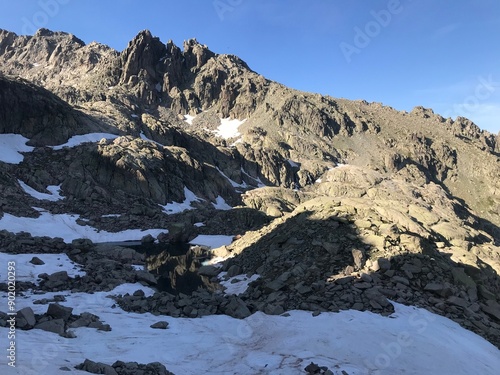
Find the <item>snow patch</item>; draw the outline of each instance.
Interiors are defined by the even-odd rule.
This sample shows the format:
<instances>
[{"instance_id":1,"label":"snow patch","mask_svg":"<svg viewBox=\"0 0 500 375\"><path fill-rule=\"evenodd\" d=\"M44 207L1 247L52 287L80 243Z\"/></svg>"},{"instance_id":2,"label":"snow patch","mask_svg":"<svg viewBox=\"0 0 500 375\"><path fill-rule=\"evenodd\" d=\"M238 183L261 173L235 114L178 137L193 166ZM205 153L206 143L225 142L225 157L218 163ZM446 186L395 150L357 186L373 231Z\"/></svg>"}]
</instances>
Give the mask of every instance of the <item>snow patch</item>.
<instances>
[{"instance_id":1,"label":"snow patch","mask_svg":"<svg viewBox=\"0 0 500 375\"><path fill-rule=\"evenodd\" d=\"M247 289L250 283L258 279L261 275L255 274L248 278L245 274L238 275L230 278L226 280L223 279L228 272L223 272L218 275L220 280L219 283L225 288L224 293L230 295L238 295L244 293Z\"/></svg>"},{"instance_id":2,"label":"snow patch","mask_svg":"<svg viewBox=\"0 0 500 375\"><path fill-rule=\"evenodd\" d=\"M38 191L32 188L19 179L18 182L25 192L29 195L39 200L57 201L65 199L60 195L61 185L56 186L52 185L48 186L47 189L50 193L50 194L38 192Z\"/></svg>"},{"instance_id":3,"label":"snow patch","mask_svg":"<svg viewBox=\"0 0 500 375\"><path fill-rule=\"evenodd\" d=\"M220 210L231 210L232 208L229 204L228 205L222 196L221 198L220 194L216 199L216 203L212 203L215 209Z\"/></svg>"},{"instance_id":4,"label":"snow patch","mask_svg":"<svg viewBox=\"0 0 500 375\"><path fill-rule=\"evenodd\" d=\"M105 214L107 215L103 215L100 217L105 218L117 218L123 216L120 214Z\"/></svg>"},{"instance_id":5,"label":"snow patch","mask_svg":"<svg viewBox=\"0 0 500 375\"><path fill-rule=\"evenodd\" d=\"M24 156L20 152L32 152L35 148L25 144L30 140L18 134L0 134L0 161L11 164L19 164L24 160Z\"/></svg>"},{"instance_id":6,"label":"snow patch","mask_svg":"<svg viewBox=\"0 0 500 375\"><path fill-rule=\"evenodd\" d=\"M160 205L163 209L166 214L174 214L182 212L186 210L196 209L190 205L195 202L203 201L204 200L198 197L191 191L186 187L184 187L184 191L185 199L183 202L177 202L169 203L165 205Z\"/></svg>"},{"instance_id":7,"label":"snow patch","mask_svg":"<svg viewBox=\"0 0 500 375\"><path fill-rule=\"evenodd\" d=\"M196 116L192 116L187 114L185 115L184 116L184 121L188 123L190 125L192 125L192 123Z\"/></svg>"},{"instance_id":8,"label":"snow patch","mask_svg":"<svg viewBox=\"0 0 500 375\"><path fill-rule=\"evenodd\" d=\"M111 364L118 360L133 361L141 363L161 362L170 371L177 374L301 374L310 362L329 367L335 374L366 375L418 374L467 375L471 374L496 375L500 366L500 351L487 341L446 318L435 315L422 309L395 304L396 313L389 318L369 312L347 311L322 313L315 318L308 311L290 311L288 317L267 315L259 312L241 320L222 315L205 316L200 318L176 318L123 312L119 307L113 308L115 301L107 296L129 293L141 288L148 296L154 291L139 284L123 284L109 292L98 292L91 294L66 292L64 305L74 307L73 314L88 312L97 314L104 323L110 324L112 331L104 332L84 327L74 329L77 338L68 339L42 330L16 331L16 341L23 344L16 348L18 370L24 373L41 373L55 375L67 374L61 367L72 368L86 359ZM46 311L47 305L32 304L39 296L17 297L16 304L19 309L29 306L38 314ZM169 324L168 330L155 330L148 327L160 320L166 320ZM33 361L33 353L56 353L49 360ZM13 373L6 361L0 361L0 374ZM0 336L7 337L8 328L0 327ZM51 298L57 293L45 293L42 298Z\"/></svg>"},{"instance_id":9,"label":"snow patch","mask_svg":"<svg viewBox=\"0 0 500 375\"><path fill-rule=\"evenodd\" d=\"M258 176L257 178L250 176L242 167L240 171L250 178L256 181L259 188L265 187L268 186L264 184Z\"/></svg>"},{"instance_id":10,"label":"snow patch","mask_svg":"<svg viewBox=\"0 0 500 375\"><path fill-rule=\"evenodd\" d=\"M299 168L299 164L296 162L293 161L289 159L287 161L292 168Z\"/></svg>"},{"instance_id":11,"label":"snow patch","mask_svg":"<svg viewBox=\"0 0 500 375\"><path fill-rule=\"evenodd\" d=\"M202 227L206 226L206 224L202 222L199 222L192 224L196 227Z\"/></svg>"},{"instance_id":12,"label":"snow patch","mask_svg":"<svg viewBox=\"0 0 500 375\"><path fill-rule=\"evenodd\" d=\"M143 236L150 234L155 238L161 233L169 232L165 229L151 229L147 230L131 229L115 233L103 231L89 226L81 226L76 222L80 217L79 215L63 214L52 214L39 208L40 216L37 218L19 217L6 213L0 220L0 229L4 229L16 233L23 232L28 232L33 236L61 237L67 244L75 239L84 238L92 240L94 243L107 242L117 242L133 240L141 240Z\"/></svg>"},{"instance_id":13,"label":"snow patch","mask_svg":"<svg viewBox=\"0 0 500 375\"><path fill-rule=\"evenodd\" d=\"M239 126L241 126L247 119L242 120L226 118L227 119L221 119L221 122L218 128L215 132L215 135L221 137L225 139L235 138L241 135L238 130Z\"/></svg>"},{"instance_id":14,"label":"snow patch","mask_svg":"<svg viewBox=\"0 0 500 375\"><path fill-rule=\"evenodd\" d=\"M230 178L223 172L217 167L216 166L217 171L225 178L229 181L232 186L236 188L240 188L244 189L250 187L246 184L247 183L243 181L241 184L236 182Z\"/></svg>"},{"instance_id":15,"label":"snow patch","mask_svg":"<svg viewBox=\"0 0 500 375\"><path fill-rule=\"evenodd\" d=\"M151 139L146 136L142 130L140 133L140 137L141 139L158 145L162 147L164 147L164 145L162 145L162 144Z\"/></svg>"},{"instance_id":16,"label":"snow patch","mask_svg":"<svg viewBox=\"0 0 500 375\"><path fill-rule=\"evenodd\" d=\"M222 235L199 235L188 243L192 244L211 247L213 249L231 244L234 236Z\"/></svg>"},{"instance_id":17,"label":"snow patch","mask_svg":"<svg viewBox=\"0 0 500 375\"><path fill-rule=\"evenodd\" d=\"M16 265L16 281L32 282L38 285L39 281L38 275L45 273L49 275L61 271L67 271L69 277L81 276L85 276L86 272L82 271L81 267L70 260L66 254L8 254L0 252L0 264L6 265L11 261L15 261ZM35 265L29 262L33 257L37 257L42 260L45 264L39 265ZM7 282L7 274L4 272L0 272L0 282L5 283Z\"/></svg>"},{"instance_id":18,"label":"snow patch","mask_svg":"<svg viewBox=\"0 0 500 375\"><path fill-rule=\"evenodd\" d=\"M75 147L85 143L94 143L99 141L104 138L109 140L118 138L119 136L115 134L105 133L88 133L90 134L78 135L72 137L64 144L56 146L51 146L52 149L56 150L60 150L65 147Z\"/></svg>"}]
</instances>

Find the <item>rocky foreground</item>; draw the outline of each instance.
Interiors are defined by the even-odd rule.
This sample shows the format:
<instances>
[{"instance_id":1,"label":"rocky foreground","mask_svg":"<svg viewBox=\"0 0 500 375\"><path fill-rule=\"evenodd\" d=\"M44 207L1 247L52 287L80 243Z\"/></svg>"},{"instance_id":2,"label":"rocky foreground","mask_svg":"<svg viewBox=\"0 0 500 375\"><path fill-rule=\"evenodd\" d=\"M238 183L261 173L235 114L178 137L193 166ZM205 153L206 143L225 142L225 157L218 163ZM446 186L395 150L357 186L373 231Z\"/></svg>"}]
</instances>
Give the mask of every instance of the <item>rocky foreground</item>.
<instances>
[{"instance_id":1,"label":"rocky foreground","mask_svg":"<svg viewBox=\"0 0 500 375\"><path fill-rule=\"evenodd\" d=\"M193 39L184 43L183 51L171 42L165 44L144 30L120 53L96 42L87 45L71 34L40 29L32 38L0 30L0 136L21 136L24 152L18 152L0 139L4 152L0 162L0 230L0 252L14 255L33 254L32 265L40 263L35 254L66 254L85 274L70 276L66 271L38 275L38 282L17 282L18 294L40 293L36 304L48 306L42 315L27 307L20 311L19 330L43 329L70 339L74 328L87 327L105 331L109 328L94 311L75 314L65 303L65 292L95 294L128 283L139 283L146 288L157 288L154 294L141 290L114 296L115 306L129 312L157 314L159 326L165 325L161 316L195 318L222 314L242 320L258 312L285 317L291 310L306 310L317 316L329 312L356 310L391 316L397 304L421 307L455 321L500 348L500 136L487 133L465 118L446 119L420 106L409 113L374 103L344 100L292 90L262 77L233 55L218 55ZM70 229L77 232L84 228L100 233L139 229L162 228L156 237L143 237L143 243L185 244L202 234L234 235L232 243L214 250L196 245L184 253L141 253L127 247L94 243L88 239L62 238L51 234L33 235L35 228L12 229L12 218L60 217L68 213L78 217ZM105 364L92 362L90 357L79 369L95 373L139 374L169 374L164 365L131 363L124 357ZM249 282L238 294L224 293L225 287ZM329 373L319 363L308 366L308 373ZM89 142L75 142L75 136L100 135ZM0 315L0 326L7 327L7 315ZM61 293L44 299L43 293Z\"/></svg>"}]
</instances>

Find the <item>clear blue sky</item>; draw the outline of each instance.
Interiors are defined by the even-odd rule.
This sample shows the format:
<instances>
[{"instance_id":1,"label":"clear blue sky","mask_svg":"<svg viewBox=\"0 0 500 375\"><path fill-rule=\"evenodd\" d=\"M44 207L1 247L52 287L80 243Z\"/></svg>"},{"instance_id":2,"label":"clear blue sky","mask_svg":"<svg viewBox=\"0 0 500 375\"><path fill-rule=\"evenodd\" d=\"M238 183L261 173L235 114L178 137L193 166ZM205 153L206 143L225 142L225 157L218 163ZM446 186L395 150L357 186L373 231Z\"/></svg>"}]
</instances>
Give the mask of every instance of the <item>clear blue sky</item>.
<instances>
[{"instance_id":1,"label":"clear blue sky","mask_svg":"<svg viewBox=\"0 0 500 375\"><path fill-rule=\"evenodd\" d=\"M180 46L185 39L195 37L216 53L231 53L240 56L254 70L269 78L297 89L346 98L381 102L400 110L409 110L418 105L431 108L446 117L461 115L471 119L482 128L497 133L500 129L500 0L353 0L345 1L323 0L123 0L0 0L0 27L21 34L30 34L40 27L71 32L86 42L99 41L121 51L140 30L149 29L165 43L170 39Z\"/></svg>"}]
</instances>

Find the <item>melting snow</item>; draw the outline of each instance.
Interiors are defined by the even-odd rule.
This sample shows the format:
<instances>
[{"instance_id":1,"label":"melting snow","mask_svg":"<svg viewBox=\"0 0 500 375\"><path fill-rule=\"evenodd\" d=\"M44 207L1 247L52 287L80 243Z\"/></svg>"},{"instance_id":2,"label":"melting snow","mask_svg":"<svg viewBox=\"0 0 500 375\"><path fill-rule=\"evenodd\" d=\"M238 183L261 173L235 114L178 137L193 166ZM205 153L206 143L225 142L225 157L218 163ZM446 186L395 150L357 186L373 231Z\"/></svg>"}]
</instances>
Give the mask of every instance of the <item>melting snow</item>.
<instances>
[{"instance_id":1,"label":"melting snow","mask_svg":"<svg viewBox=\"0 0 500 375\"><path fill-rule=\"evenodd\" d=\"M77 135L72 137L64 144L56 146L50 146L55 150L59 150L65 147L73 147L78 146L84 143L94 143L99 141L104 138L105 139L114 139L119 137L118 135L106 133L91 133L83 135Z\"/></svg>"},{"instance_id":2,"label":"melting snow","mask_svg":"<svg viewBox=\"0 0 500 375\"><path fill-rule=\"evenodd\" d=\"M165 229L152 229L146 230L132 229L114 233L104 231L100 231L95 228L88 226L81 226L76 222L80 215L60 214L52 214L46 211L39 210L41 215L37 218L19 217L6 213L0 220L0 229L4 229L16 233L23 232L29 232L33 236L38 236L61 237L67 243L79 238L86 238L91 240L96 243L105 242L116 242L132 240L140 240L144 236L150 234L155 237L162 233L169 232Z\"/></svg>"},{"instance_id":3,"label":"melting snow","mask_svg":"<svg viewBox=\"0 0 500 375\"><path fill-rule=\"evenodd\" d=\"M222 235L198 235L197 237L190 241L190 244L197 245L207 246L213 249L227 245L231 244L234 236Z\"/></svg>"},{"instance_id":4,"label":"melting snow","mask_svg":"<svg viewBox=\"0 0 500 375\"><path fill-rule=\"evenodd\" d=\"M191 210L195 208L190 205L195 202L204 200L198 197L191 191L186 187L184 187L184 191L185 199L183 202L177 202L169 203L164 206L160 205L163 209L166 214L174 214L182 212L186 210Z\"/></svg>"},{"instance_id":5,"label":"melting snow","mask_svg":"<svg viewBox=\"0 0 500 375\"><path fill-rule=\"evenodd\" d=\"M240 184L236 182L230 178L223 172L217 167L216 166L217 171L225 178L229 181L232 186L236 188L248 188L248 186L244 181Z\"/></svg>"},{"instance_id":6,"label":"melting snow","mask_svg":"<svg viewBox=\"0 0 500 375\"><path fill-rule=\"evenodd\" d=\"M17 349L17 368L13 371L4 360L0 362L0 374L23 373L62 375L67 373L62 367L72 368L86 359L112 364L117 360L132 361L141 363L160 362L175 374L304 374L304 368L312 361L322 366L327 366L337 375L344 371L350 375L436 374L445 375L496 375L500 366L500 352L492 344L448 319L417 308L395 304L396 312L389 318L368 312L344 311L337 313L323 313L316 317L305 311L290 311L288 317L266 315L259 312L243 320L236 319L223 315L208 316L194 319L131 313L112 307L115 302L106 296L129 293L141 288L149 296L155 291L138 284L123 284L109 292L97 292L93 294L62 292L44 294L42 298L50 298L57 294L64 294L67 300L61 304L74 308L74 315L89 311L99 316L104 323L110 324L112 331L106 332L84 327L74 329L77 338L68 339L42 330L16 331ZM47 305L34 305L32 300L41 299L40 295L20 297L16 301L18 309L29 306L38 314L46 311ZM151 330L150 325L161 320L169 321L168 330ZM8 328L1 327L0 336L7 337ZM35 361L34 353L41 357Z\"/></svg>"},{"instance_id":7,"label":"melting snow","mask_svg":"<svg viewBox=\"0 0 500 375\"><path fill-rule=\"evenodd\" d=\"M70 260L66 254L8 254L0 252L0 264L6 265L11 261L15 261L16 265L16 281L31 282L38 284L39 280L38 275L45 273L50 274L61 271L66 271L70 277L80 276L84 276L85 272L80 269L82 268ZM33 257L37 257L42 260L45 264L39 265L35 265L29 262ZM0 282L6 283L7 281L6 272L0 272Z\"/></svg>"},{"instance_id":8,"label":"melting snow","mask_svg":"<svg viewBox=\"0 0 500 375\"><path fill-rule=\"evenodd\" d=\"M241 172L248 176L250 178L256 181L259 188L263 187L267 187L266 186L261 180L258 176L257 178L251 176L242 168L241 167Z\"/></svg>"},{"instance_id":9,"label":"melting snow","mask_svg":"<svg viewBox=\"0 0 500 375\"><path fill-rule=\"evenodd\" d=\"M25 144L30 140L18 134L0 134L0 161L11 164L18 164L23 161L24 157L20 152L30 152L34 150L34 147L28 146Z\"/></svg>"},{"instance_id":10,"label":"melting snow","mask_svg":"<svg viewBox=\"0 0 500 375\"><path fill-rule=\"evenodd\" d=\"M249 284L253 281L257 280L261 275L255 274L248 278L245 274L238 275L230 278L226 280L223 279L227 272L223 272L218 275L220 284L225 288L224 293L230 295L238 295L244 293L247 289Z\"/></svg>"},{"instance_id":11,"label":"melting snow","mask_svg":"<svg viewBox=\"0 0 500 375\"><path fill-rule=\"evenodd\" d=\"M75 338L64 338L56 334L37 329L16 331L16 369L9 367L6 360L0 362L0 373L5 375L19 373L64 375L63 367L73 368L86 359L111 364L117 360L132 361L143 363L160 362L173 372L179 374L304 374L304 369L311 361L329 367L335 375L346 373L353 375L431 374L450 375L496 375L500 366L500 351L486 340L446 318L418 308L394 303L395 313L388 317L372 313L349 310L336 313L327 312L315 317L308 311L289 311L287 316L272 316L258 312L242 320L223 315L206 316L194 319L131 313L122 311L109 296L130 293L142 288L146 296L150 296L156 291L140 284L122 284L110 292L98 292L90 294L65 291L51 292L40 295L27 291L16 297L16 311L30 306L37 315L46 312L48 305L34 304L34 300L62 295L67 299L62 305L74 308L73 314L88 312L98 315L102 321L112 327L112 331L106 332L84 327L74 329ZM72 263L65 254L0 254L0 265L16 260L16 280L36 282L38 273L51 273L64 270L72 277L83 274L79 266ZM247 277L242 275L223 282L227 293L241 293L256 276L231 284L231 280ZM219 239L229 243L231 236L200 236L191 243L215 244ZM161 320L169 321L168 330L153 330L150 325ZM45 265L35 266L28 262L34 255L44 260ZM8 337L8 328L0 326L0 337ZM0 291L0 300L7 301L7 292ZM5 282L5 272L0 272L0 282Z\"/></svg>"},{"instance_id":12,"label":"melting snow","mask_svg":"<svg viewBox=\"0 0 500 375\"><path fill-rule=\"evenodd\" d=\"M184 115L184 121L186 122L190 125L192 125L192 123L195 118L195 116L193 116L186 114L188 115Z\"/></svg>"},{"instance_id":13,"label":"melting snow","mask_svg":"<svg viewBox=\"0 0 500 375\"><path fill-rule=\"evenodd\" d=\"M144 131L141 131L140 134L140 138L144 140L158 145L162 147L164 147L164 145L149 138L142 132Z\"/></svg>"},{"instance_id":14,"label":"melting snow","mask_svg":"<svg viewBox=\"0 0 500 375\"><path fill-rule=\"evenodd\" d=\"M219 196L216 199L216 203L212 203L215 209L222 210L231 210L232 208L231 206L227 204L223 197Z\"/></svg>"},{"instance_id":15,"label":"melting snow","mask_svg":"<svg viewBox=\"0 0 500 375\"><path fill-rule=\"evenodd\" d=\"M221 123L218 128L215 132L216 135L225 139L235 138L240 136L240 134L238 130L239 126L243 124L246 120L242 120L226 118L227 119L221 119Z\"/></svg>"},{"instance_id":16,"label":"melting snow","mask_svg":"<svg viewBox=\"0 0 500 375\"><path fill-rule=\"evenodd\" d=\"M19 179L18 182L25 192L31 196L39 200L58 201L64 199L64 197L60 195L61 185L56 186L52 185L48 186L47 189L50 193L50 194L38 192L38 191L32 188Z\"/></svg>"}]
</instances>

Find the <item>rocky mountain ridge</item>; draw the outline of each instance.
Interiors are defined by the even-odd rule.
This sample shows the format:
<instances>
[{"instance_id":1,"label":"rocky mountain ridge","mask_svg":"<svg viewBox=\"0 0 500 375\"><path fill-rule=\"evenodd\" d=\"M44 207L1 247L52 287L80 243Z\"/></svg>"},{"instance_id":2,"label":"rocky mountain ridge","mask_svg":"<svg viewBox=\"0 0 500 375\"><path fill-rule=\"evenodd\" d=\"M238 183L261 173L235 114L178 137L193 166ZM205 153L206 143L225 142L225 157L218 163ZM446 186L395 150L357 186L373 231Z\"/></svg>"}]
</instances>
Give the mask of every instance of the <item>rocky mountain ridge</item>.
<instances>
[{"instance_id":1,"label":"rocky mountain ridge","mask_svg":"<svg viewBox=\"0 0 500 375\"><path fill-rule=\"evenodd\" d=\"M262 77L236 56L216 54L194 39L185 42L182 50L170 41L165 44L148 31L141 31L121 53L95 42L87 45L71 34L40 29L32 38L0 30L0 135L14 133L24 136L34 151L24 153L21 163L0 162L0 221L4 214L28 217L39 217L38 206L52 214L79 213L80 223L111 232L131 228L166 228L170 232L159 240L166 242L186 242L199 234L239 235L231 245L215 250L214 255L229 258L221 269L205 269L203 277L214 278L224 269L231 275L261 275L242 296L226 298L205 290L188 297L159 293L149 299L140 294L117 299L125 310L191 317L220 312L241 318L258 310L277 315L291 309L305 309L318 313L352 308L388 314L392 311L391 301L420 306L451 318L500 346L500 137L481 130L467 118L446 119L420 106L407 113L376 103L338 99L294 90ZM62 201L41 201L29 195L20 182L42 193L50 186L60 186ZM26 234L3 234L4 251L23 252ZM75 136L106 132L107 139L59 148ZM134 281L131 268L123 272L120 258L105 267L115 267L117 278ZM70 244L59 246L81 263L91 262ZM184 202L191 209L171 214L166 207ZM108 289L111 283L91 285L95 290ZM222 132L223 126L233 127L229 133ZM98 251L91 245L84 253Z\"/></svg>"}]
</instances>

